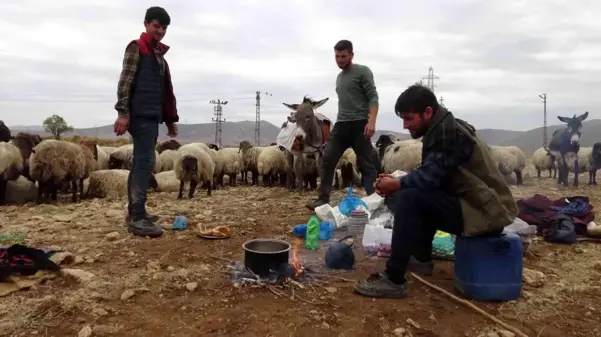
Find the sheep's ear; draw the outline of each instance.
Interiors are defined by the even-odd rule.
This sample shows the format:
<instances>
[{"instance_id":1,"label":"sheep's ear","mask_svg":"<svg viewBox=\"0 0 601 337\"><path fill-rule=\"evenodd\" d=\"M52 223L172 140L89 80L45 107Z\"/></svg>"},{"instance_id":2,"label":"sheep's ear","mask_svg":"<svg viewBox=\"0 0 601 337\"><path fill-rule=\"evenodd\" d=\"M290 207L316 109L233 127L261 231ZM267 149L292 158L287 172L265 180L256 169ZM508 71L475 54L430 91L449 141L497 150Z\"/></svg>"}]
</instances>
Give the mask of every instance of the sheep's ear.
<instances>
[{"instance_id":1,"label":"sheep's ear","mask_svg":"<svg viewBox=\"0 0 601 337\"><path fill-rule=\"evenodd\" d=\"M325 98L319 101L316 101L312 102L312 106L315 110L316 109L320 107L326 103L329 99L328 97Z\"/></svg>"},{"instance_id":2,"label":"sheep's ear","mask_svg":"<svg viewBox=\"0 0 601 337\"><path fill-rule=\"evenodd\" d=\"M294 111L297 111L299 104L295 104L281 103L285 106Z\"/></svg>"}]
</instances>

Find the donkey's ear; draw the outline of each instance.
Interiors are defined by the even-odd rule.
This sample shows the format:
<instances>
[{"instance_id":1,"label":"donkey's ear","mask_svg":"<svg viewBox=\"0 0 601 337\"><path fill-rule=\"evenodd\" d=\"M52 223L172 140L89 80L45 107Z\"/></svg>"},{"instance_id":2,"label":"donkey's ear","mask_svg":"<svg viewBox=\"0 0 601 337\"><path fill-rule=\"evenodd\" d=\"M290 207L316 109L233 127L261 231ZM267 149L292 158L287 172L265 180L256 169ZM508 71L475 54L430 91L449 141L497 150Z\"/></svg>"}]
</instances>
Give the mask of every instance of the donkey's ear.
<instances>
[{"instance_id":1,"label":"donkey's ear","mask_svg":"<svg viewBox=\"0 0 601 337\"><path fill-rule=\"evenodd\" d=\"M320 107L326 103L329 99L328 97L325 98L319 101L316 101L312 102L312 107L315 109Z\"/></svg>"},{"instance_id":2,"label":"donkey's ear","mask_svg":"<svg viewBox=\"0 0 601 337\"><path fill-rule=\"evenodd\" d=\"M291 104L283 103L283 105L294 111L297 111L299 104Z\"/></svg>"},{"instance_id":3,"label":"donkey's ear","mask_svg":"<svg viewBox=\"0 0 601 337\"><path fill-rule=\"evenodd\" d=\"M572 118L567 117L557 116L557 117L561 122L565 123L569 123L571 119Z\"/></svg>"},{"instance_id":4,"label":"donkey's ear","mask_svg":"<svg viewBox=\"0 0 601 337\"><path fill-rule=\"evenodd\" d=\"M578 118L581 122L587 119L587 118L589 114L588 110L587 112L586 112L578 117Z\"/></svg>"}]
</instances>

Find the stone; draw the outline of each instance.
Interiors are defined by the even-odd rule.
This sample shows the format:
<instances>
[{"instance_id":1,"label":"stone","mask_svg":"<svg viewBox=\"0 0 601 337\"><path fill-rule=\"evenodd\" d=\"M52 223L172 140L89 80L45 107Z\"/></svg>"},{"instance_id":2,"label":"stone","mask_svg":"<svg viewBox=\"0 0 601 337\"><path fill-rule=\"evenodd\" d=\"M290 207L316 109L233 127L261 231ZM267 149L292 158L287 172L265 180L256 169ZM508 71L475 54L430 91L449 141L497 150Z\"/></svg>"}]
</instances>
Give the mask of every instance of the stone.
<instances>
[{"instance_id":1,"label":"stone","mask_svg":"<svg viewBox=\"0 0 601 337\"><path fill-rule=\"evenodd\" d=\"M115 231L116 232L111 232L107 234L106 235L107 240L112 241L114 241L118 239L120 235L119 233Z\"/></svg>"},{"instance_id":2,"label":"stone","mask_svg":"<svg viewBox=\"0 0 601 337\"><path fill-rule=\"evenodd\" d=\"M192 292L193 291L198 287L198 283L196 282L189 282L191 283L187 283L185 286L187 290Z\"/></svg>"},{"instance_id":3,"label":"stone","mask_svg":"<svg viewBox=\"0 0 601 337\"><path fill-rule=\"evenodd\" d=\"M78 333L78 337L90 337L92 334L92 329L89 325L85 325Z\"/></svg>"},{"instance_id":4,"label":"stone","mask_svg":"<svg viewBox=\"0 0 601 337\"><path fill-rule=\"evenodd\" d=\"M534 287L541 287L545 282L545 275L541 272L536 270L532 270L527 268L523 268L523 281L528 285Z\"/></svg>"},{"instance_id":5,"label":"stone","mask_svg":"<svg viewBox=\"0 0 601 337\"><path fill-rule=\"evenodd\" d=\"M131 289L126 289L122 294L120 298L122 299L120 300L125 300L129 299L135 295L135 291Z\"/></svg>"}]
</instances>

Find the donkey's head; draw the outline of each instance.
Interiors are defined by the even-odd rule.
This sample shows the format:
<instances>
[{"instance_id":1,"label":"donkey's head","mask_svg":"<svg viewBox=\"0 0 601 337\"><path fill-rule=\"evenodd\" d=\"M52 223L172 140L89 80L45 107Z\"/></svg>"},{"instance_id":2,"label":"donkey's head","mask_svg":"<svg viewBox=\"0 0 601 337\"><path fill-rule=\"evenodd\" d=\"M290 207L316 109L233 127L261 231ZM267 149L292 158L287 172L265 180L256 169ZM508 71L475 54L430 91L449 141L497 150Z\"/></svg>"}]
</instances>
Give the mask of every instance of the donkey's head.
<instances>
[{"instance_id":1,"label":"donkey's head","mask_svg":"<svg viewBox=\"0 0 601 337\"><path fill-rule=\"evenodd\" d=\"M579 143L582 132L582 122L588 118L589 112L586 112L579 116L574 115L573 117L566 117L558 116L559 120L567 124L566 128L564 132L566 132L571 144L575 145Z\"/></svg>"},{"instance_id":2,"label":"donkey's head","mask_svg":"<svg viewBox=\"0 0 601 337\"><path fill-rule=\"evenodd\" d=\"M296 120L297 125L307 133L311 133L310 131L318 128L317 120L313 111L326 103L329 99L328 97L318 101L315 101L305 96L301 104L293 104L283 103L283 105L287 107L293 111L293 119Z\"/></svg>"}]
</instances>

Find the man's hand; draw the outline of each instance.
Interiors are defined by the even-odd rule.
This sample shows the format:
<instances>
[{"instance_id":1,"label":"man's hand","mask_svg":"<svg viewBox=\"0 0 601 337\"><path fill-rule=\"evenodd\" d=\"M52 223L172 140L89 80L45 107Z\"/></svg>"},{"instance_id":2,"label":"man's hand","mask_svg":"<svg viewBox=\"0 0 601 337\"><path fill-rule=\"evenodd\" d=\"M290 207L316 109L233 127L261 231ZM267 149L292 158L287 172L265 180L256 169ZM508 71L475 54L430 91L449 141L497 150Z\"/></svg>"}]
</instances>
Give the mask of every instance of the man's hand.
<instances>
[{"instance_id":1,"label":"man's hand","mask_svg":"<svg viewBox=\"0 0 601 337\"><path fill-rule=\"evenodd\" d=\"M381 174L376 181L376 193L381 196L386 197L392 195L396 191L400 189L400 182L399 178L395 178L389 174Z\"/></svg>"},{"instance_id":2,"label":"man's hand","mask_svg":"<svg viewBox=\"0 0 601 337\"><path fill-rule=\"evenodd\" d=\"M167 127L168 131L167 135L172 138L176 137L178 134L178 128L176 123L171 123L173 124L167 124Z\"/></svg>"},{"instance_id":3,"label":"man's hand","mask_svg":"<svg viewBox=\"0 0 601 337\"><path fill-rule=\"evenodd\" d=\"M364 136L368 138L370 138L374 135L375 131L375 122L369 121L366 125L364 129Z\"/></svg>"},{"instance_id":4,"label":"man's hand","mask_svg":"<svg viewBox=\"0 0 601 337\"><path fill-rule=\"evenodd\" d=\"M116 120L114 124L114 131L117 136L120 136L124 134L128 130L129 124L129 117L119 116Z\"/></svg>"}]
</instances>

